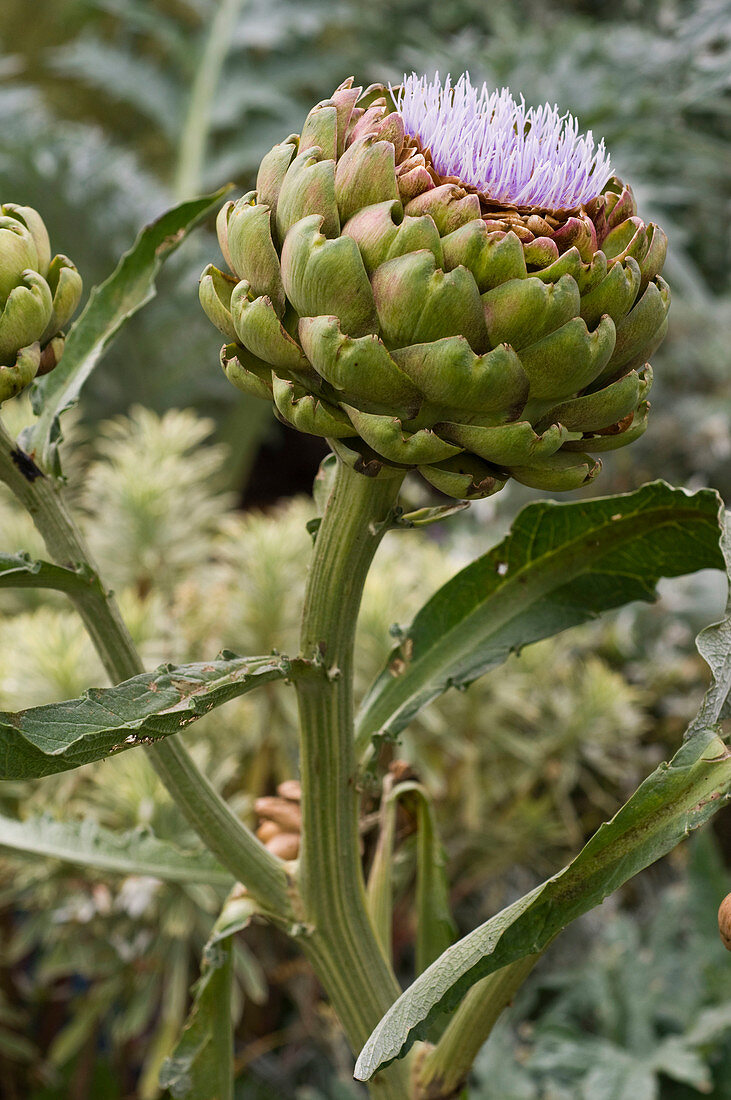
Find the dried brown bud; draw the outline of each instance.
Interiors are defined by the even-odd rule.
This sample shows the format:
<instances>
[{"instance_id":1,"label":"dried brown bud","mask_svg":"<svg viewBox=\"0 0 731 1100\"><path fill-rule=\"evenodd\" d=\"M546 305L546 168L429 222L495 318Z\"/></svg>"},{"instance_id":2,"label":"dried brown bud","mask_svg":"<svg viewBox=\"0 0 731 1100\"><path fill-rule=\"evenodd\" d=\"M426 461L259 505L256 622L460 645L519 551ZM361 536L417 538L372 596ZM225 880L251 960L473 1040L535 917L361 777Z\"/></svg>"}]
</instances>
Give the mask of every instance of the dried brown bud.
<instances>
[{"instance_id":1,"label":"dried brown bud","mask_svg":"<svg viewBox=\"0 0 731 1100\"><path fill-rule=\"evenodd\" d=\"M283 798L291 801L299 803L301 799L301 786L299 781L294 779L290 779L282 782L278 785L277 790L278 795Z\"/></svg>"},{"instance_id":2,"label":"dried brown bud","mask_svg":"<svg viewBox=\"0 0 731 1100\"><path fill-rule=\"evenodd\" d=\"M283 829L290 832L299 832L301 825L301 811L298 804L283 798L274 796L265 796L257 799L255 803L255 811L261 818L273 821Z\"/></svg>"},{"instance_id":3,"label":"dried brown bud","mask_svg":"<svg viewBox=\"0 0 731 1100\"><path fill-rule=\"evenodd\" d=\"M394 784L410 780L418 780L417 774L408 762L400 759L395 759L389 766L388 771L393 783Z\"/></svg>"},{"instance_id":4,"label":"dried brown bud","mask_svg":"<svg viewBox=\"0 0 731 1100\"><path fill-rule=\"evenodd\" d=\"M256 831L257 838L265 845L275 836L281 834L281 828L274 822L270 820L264 820L259 826Z\"/></svg>"},{"instance_id":5,"label":"dried brown bud","mask_svg":"<svg viewBox=\"0 0 731 1100\"><path fill-rule=\"evenodd\" d=\"M269 840L266 844L267 849L275 855L284 860L293 860L297 858L299 854L300 838L298 834L292 833L284 833L280 832Z\"/></svg>"},{"instance_id":6,"label":"dried brown bud","mask_svg":"<svg viewBox=\"0 0 731 1100\"><path fill-rule=\"evenodd\" d=\"M720 906L718 913L718 917L719 929L722 941L725 947L731 951L731 893L723 901Z\"/></svg>"}]
</instances>

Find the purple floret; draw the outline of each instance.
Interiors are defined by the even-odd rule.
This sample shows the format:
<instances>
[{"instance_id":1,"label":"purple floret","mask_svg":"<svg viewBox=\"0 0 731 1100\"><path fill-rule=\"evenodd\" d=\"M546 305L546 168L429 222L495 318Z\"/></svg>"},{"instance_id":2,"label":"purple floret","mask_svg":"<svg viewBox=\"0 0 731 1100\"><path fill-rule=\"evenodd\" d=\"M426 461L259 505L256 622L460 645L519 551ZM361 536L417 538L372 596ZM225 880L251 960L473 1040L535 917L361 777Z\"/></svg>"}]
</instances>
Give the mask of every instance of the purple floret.
<instances>
[{"instance_id":1,"label":"purple floret","mask_svg":"<svg viewBox=\"0 0 731 1100\"><path fill-rule=\"evenodd\" d=\"M430 152L435 169L441 176L455 176L500 203L554 210L573 209L597 197L613 172L603 139L596 145L591 131L580 135L578 122L569 112L562 114L547 103L537 108L526 108L523 96L517 102L507 88L490 91L485 83L480 90L472 85L468 74L462 75L453 87L449 75L442 86L438 72L431 82L413 72L394 96L408 134L417 138Z\"/></svg>"}]
</instances>

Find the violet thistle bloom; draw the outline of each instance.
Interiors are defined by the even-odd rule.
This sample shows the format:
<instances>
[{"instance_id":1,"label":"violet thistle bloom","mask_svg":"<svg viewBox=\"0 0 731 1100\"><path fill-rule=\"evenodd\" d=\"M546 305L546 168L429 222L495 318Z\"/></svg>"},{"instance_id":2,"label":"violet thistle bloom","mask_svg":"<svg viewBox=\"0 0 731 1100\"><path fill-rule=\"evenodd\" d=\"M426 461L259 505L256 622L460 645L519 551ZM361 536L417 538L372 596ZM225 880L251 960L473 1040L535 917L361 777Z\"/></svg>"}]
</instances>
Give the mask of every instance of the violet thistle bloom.
<instances>
[{"instance_id":1,"label":"violet thistle bloom","mask_svg":"<svg viewBox=\"0 0 731 1100\"><path fill-rule=\"evenodd\" d=\"M553 210L575 209L597 197L611 176L610 159L601 140L596 147L591 130L582 136L576 119L568 113L562 115L556 105L527 109L522 96L517 102L507 88L492 92L485 83L478 91L466 73L452 87L449 75L442 86L438 72L431 82L412 73L394 95L396 107L403 119L406 133L430 151L433 166L442 177L453 176L499 203Z\"/></svg>"},{"instance_id":2,"label":"violet thistle bloom","mask_svg":"<svg viewBox=\"0 0 731 1100\"><path fill-rule=\"evenodd\" d=\"M592 455L633 441L646 427L652 372L646 360L664 337L670 292L660 276L667 242L662 230L639 219L631 190L613 178L606 150L557 107L528 108L503 91L477 90L465 74L454 86L411 75L400 89L354 88L350 79L309 113L300 135L291 135L263 158L255 190L221 209L218 239L232 275L209 265L201 280L201 302L226 339L221 360L229 380L246 392L274 402L277 416L300 430L327 437L339 457L370 476L387 477L413 467L442 492L467 499L499 490L509 477L540 489L571 490L594 478L601 465Z\"/></svg>"}]
</instances>

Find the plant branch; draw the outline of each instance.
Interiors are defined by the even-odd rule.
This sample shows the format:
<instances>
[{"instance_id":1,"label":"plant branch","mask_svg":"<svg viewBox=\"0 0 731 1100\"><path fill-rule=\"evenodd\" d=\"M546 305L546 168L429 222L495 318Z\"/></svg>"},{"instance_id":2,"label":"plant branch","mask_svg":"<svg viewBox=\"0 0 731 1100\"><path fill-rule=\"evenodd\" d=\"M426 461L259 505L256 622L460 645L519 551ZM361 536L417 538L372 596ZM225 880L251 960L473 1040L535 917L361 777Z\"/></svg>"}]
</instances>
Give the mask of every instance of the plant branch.
<instances>
[{"instance_id":1,"label":"plant branch","mask_svg":"<svg viewBox=\"0 0 731 1100\"><path fill-rule=\"evenodd\" d=\"M112 682L116 684L145 670L112 594L103 585L82 536L69 511L59 484L40 470L31 457L19 449L0 424L0 480L5 482L31 516L54 562L71 570L85 565L91 582L68 593L82 620ZM207 846L227 869L245 885L266 915L288 925L291 921L288 877L282 863L267 850L236 816L201 772L176 736L146 747L151 763L176 803Z\"/></svg>"}]
</instances>

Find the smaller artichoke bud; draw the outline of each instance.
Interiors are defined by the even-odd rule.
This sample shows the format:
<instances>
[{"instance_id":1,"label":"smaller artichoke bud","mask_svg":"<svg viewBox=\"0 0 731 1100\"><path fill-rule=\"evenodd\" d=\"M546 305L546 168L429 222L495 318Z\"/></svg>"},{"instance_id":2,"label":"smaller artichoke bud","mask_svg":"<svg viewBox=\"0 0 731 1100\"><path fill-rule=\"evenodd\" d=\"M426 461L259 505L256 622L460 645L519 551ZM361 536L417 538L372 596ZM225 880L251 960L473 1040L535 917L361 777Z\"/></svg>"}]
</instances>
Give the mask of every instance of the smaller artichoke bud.
<instances>
[{"instance_id":1,"label":"smaller artichoke bud","mask_svg":"<svg viewBox=\"0 0 731 1100\"><path fill-rule=\"evenodd\" d=\"M727 949L731 951L731 893L722 902L718 912L718 916L719 930L722 942Z\"/></svg>"},{"instance_id":2,"label":"smaller artichoke bud","mask_svg":"<svg viewBox=\"0 0 731 1100\"><path fill-rule=\"evenodd\" d=\"M62 329L77 308L82 288L82 281L75 266L67 257L59 255L52 259L49 238L42 218L33 208L9 203L0 206L0 403L17 394L38 374L46 373L57 365L63 349Z\"/></svg>"}]
</instances>

